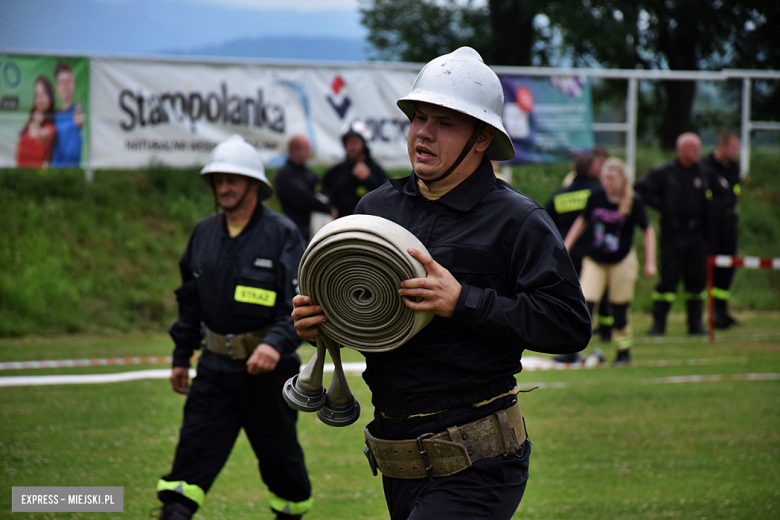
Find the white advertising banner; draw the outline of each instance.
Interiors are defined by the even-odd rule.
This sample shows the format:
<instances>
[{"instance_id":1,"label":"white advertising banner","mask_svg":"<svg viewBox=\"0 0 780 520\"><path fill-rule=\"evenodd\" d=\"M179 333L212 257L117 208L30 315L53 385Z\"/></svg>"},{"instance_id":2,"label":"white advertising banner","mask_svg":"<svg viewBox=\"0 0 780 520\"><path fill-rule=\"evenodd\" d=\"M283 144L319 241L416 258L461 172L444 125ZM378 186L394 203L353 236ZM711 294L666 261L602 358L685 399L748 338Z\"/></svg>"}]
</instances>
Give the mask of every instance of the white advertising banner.
<instances>
[{"instance_id":1,"label":"white advertising banner","mask_svg":"<svg viewBox=\"0 0 780 520\"><path fill-rule=\"evenodd\" d=\"M396 101L410 92L418 71L383 69L333 68L320 67L301 70L303 81L311 98L316 164L332 164L343 159L344 154L339 135L349 123L357 119L362 120L371 128L373 134L370 147L373 158L387 169L411 168L406 146L409 121L396 105Z\"/></svg>"},{"instance_id":2,"label":"white advertising banner","mask_svg":"<svg viewBox=\"0 0 780 520\"><path fill-rule=\"evenodd\" d=\"M104 58L92 58L91 63L91 169L141 168L157 163L180 167L203 165L212 147L233 134L239 134L256 146L268 167L279 167L286 158L286 143L293 134L303 134L310 138L314 155L310 164L331 165L343 159L340 132L353 120L360 119L369 125L374 134L370 147L373 157L386 168L407 168L406 136L409 122L394 102L409 92L417 72L369 68L305 67L245 63L239 64Z\"/></svg>"}]
</instances>

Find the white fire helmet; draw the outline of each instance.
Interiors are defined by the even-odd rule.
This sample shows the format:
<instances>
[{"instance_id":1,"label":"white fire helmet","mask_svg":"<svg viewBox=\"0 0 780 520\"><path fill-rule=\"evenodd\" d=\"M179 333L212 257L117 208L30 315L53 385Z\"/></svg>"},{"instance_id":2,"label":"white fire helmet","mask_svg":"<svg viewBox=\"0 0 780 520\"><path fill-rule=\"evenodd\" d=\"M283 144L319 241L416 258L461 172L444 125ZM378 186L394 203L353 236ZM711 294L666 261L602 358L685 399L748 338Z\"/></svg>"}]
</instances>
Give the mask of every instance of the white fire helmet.
<instances>
[{"instance_id":1,"label":"white fire helmet","mask_svg":"<svg viewBox=\"0 0 780 520\"><path fill-rule=\"evenodd\" d=\"M424 102L454 110L466 114L495 128L496 132L486 152L487 157L492 160L507 160L514 157L514 148L510 138L502 123L504 104L503 88L498 77L483 61L478 52L469 47L462 47L450 53L440 56L429 62L419 73L410 93L397 101L397 105L412 122L416 102Z\"/></svg>"},{"instance_id":2,"label":"white fire helmet","mask_svg":"<svg viewBox=\"0 0 780 520\"><path fill-rule=\"evenodd\" d=\"M346 137L350 135L357 135L361 137L366 145L372 140L373 134L370 128L362 120L355 120L351 122L342 130L341 135L342 143L345 142Z\"/></svg>"},{"instance_id":3,"label":"white fire helmet","mask_svg":"<svg viewBox=\"0 0 780 520\"><path fill-rule=\"evenodd\" d=\"M239 135L235 134L217 145L211 152L204 167L200 173L207 182L212 182L208 174L219 173L237 174L259 180L258 199L263 200L269 198L273 193L273 188L266 176L262 161L256 149Z\"/></svg>"}]
</instances>

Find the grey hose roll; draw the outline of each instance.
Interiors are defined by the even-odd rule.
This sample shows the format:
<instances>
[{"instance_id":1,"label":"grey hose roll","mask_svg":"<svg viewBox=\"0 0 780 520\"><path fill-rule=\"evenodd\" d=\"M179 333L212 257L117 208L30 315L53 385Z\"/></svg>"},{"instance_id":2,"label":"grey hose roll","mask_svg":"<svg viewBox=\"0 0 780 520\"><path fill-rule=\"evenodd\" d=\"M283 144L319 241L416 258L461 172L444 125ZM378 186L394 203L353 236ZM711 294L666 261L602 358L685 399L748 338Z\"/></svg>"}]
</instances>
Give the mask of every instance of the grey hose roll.
<instances>
[{"instance_id":1,"label":"grey hose roll","mask_svg":"<svg viewBox=\"0 0 780 520\"><path fill-rule=\"evenodd\" d=\"M321 333L337 344L365 352L385 352L403 345L429 323L435 314L430 311L414 311L406 306L398 292L401 281L412 278L423 278L427 276L424 266L406 251L411 247L427 254L427 250L417 238L401 226L381 217L366 215L353 215L338 219L322 228L314 237L304 253L299 267L298 280L301 293L311 297L313 303L321 306L329 320L319 325Z\"/></svg>"}]
</instances>

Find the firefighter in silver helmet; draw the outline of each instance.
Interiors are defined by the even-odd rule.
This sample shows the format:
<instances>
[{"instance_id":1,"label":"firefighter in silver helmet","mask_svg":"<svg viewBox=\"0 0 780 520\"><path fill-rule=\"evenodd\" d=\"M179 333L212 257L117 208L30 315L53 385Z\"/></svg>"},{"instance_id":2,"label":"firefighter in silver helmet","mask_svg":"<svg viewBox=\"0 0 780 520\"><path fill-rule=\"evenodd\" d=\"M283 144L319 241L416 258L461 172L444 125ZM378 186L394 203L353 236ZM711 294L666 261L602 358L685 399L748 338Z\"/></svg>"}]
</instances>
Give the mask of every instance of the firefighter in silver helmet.
<instances>
[{"instance_id":1,"label":"firefighter in silver helmet","mask_svg":"<svg viewBox=\"0 0 780 520\"><path fill-rule=\"evenodd\" d=\"M377 188L387 181L388 177L383 168L373 159L368 144L372 139L373 135L372 131L363 121L355 120L348 124L341 133L341 138L345 151L346 156L344 160L330 168L323 177L322 186L323 193L327 196L338 211L338 217L351 215L359 201L364 195Z\"/></svg>"},{"instance_id":2,"label":"firefighter in silver helmet","mask_svg":"<svg viewBox=\"0 0 780 520\"><path fill-rule=\"evenodd\" d=\"M591 336L590 318L574 268L562 240L548 214L536 202L494 175L490 160L509 160L515 151L503 124L503 90L499 79L474 50L465 47L432 60L420 72L410 93L397 103L410 120L408 151L413 170L409 177L393 180L362 198L355 212L383 217L405 227L425 245L431 256L409 248L409 252L423 264L428 276L400 282L399 296L410 309L434 311L436 316L430 324L401 347L385 353L365 353L367 367L363 376L373 394L374 420L365 428L366 454L373 471L381 473L391 519L449 518L510 519L525 491L531 446L520 409L515 375L522 370L521 356L524 349L557 354L584 350ZM295 296L293 318L300 337L314 341L327 317L306 295Z\"/></svg>"},{"instance_id":3,"label":"firefighter in silver helmet","mask_svg":"<svg viewBox=\"0 0 780 520\"><path fill-rule=\"evenodd\" d=\"M206 494L228 458L239 431L243 428L258 458L262 478L269 490L270 506L278 519L297 519L311 507L311 490L302 451L296 437L296 413L284 403L281 393L284 382L299 371L300 361L295 351L301 342L290 319L291 301L297 289L297 268L305 246L299 230L290 220L264 207L261 202L274 193L256 149L236 134L215 147L200 175L212 186L216 201L223 211L202 220L194 229L179 263L183 284L176 292L179 308L178 320L169 328L175 344L171 382L174 391L187 395L179 441L171 472L161 478L156 488L162 504L160 519L187 520L204 502ZM198 363L197 376L189 385L190 356L202 346L203 350Z\"/></svg>"}]
</instances>

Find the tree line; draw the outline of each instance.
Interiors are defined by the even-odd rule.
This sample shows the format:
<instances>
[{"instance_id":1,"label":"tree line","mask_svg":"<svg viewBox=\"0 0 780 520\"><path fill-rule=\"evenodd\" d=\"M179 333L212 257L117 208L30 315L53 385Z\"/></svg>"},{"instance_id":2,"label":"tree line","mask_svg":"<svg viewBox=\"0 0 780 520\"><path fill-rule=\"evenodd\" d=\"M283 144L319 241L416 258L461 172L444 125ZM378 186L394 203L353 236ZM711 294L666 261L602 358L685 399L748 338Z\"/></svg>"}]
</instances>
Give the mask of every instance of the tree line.
<instances>
[{"instance_id":1,"label":"tree line","mask_svg":"<svg viewBox=\"0 0 780 520\"><path fill-rule=\"evenodd\" d=\"M631 69L718 70L725 68L778 69L780 61L780 2L761 0L552 0L488 0L482 3L471 0L362 0L360 21L369 31L368 40L376 51L376 58L423 63L465 45L475 48L488 64L514 66L569 66ZM678 134L696 129L691 114L697 83L685 81L657 81L651 88L642 90L640 98L640 130L649 130L658 135L663 148L673 148ZM780 82L757 81L753 93L753 112L760 120L780 119ZM610 80L595 94L602 100L622 96L626 85ZM740 86L734 82L726 88L738 93Z\"/></svg>"}]
</instances>

